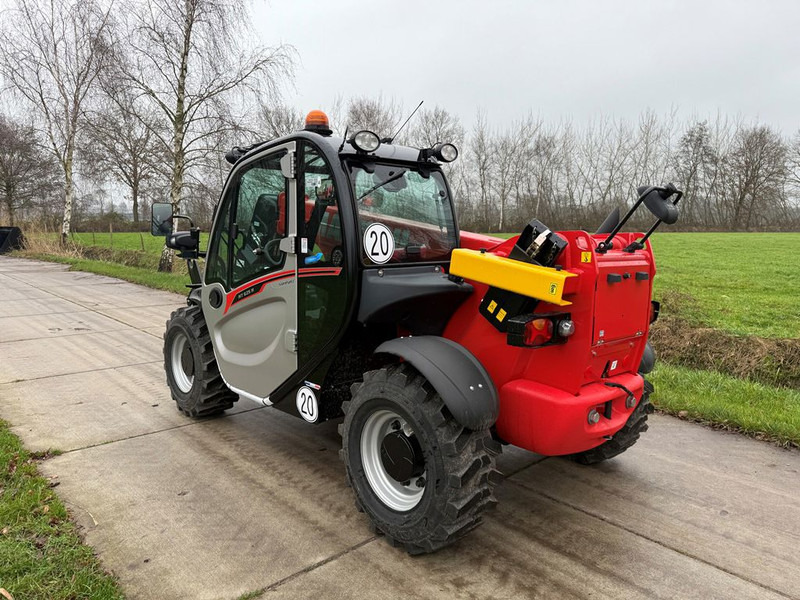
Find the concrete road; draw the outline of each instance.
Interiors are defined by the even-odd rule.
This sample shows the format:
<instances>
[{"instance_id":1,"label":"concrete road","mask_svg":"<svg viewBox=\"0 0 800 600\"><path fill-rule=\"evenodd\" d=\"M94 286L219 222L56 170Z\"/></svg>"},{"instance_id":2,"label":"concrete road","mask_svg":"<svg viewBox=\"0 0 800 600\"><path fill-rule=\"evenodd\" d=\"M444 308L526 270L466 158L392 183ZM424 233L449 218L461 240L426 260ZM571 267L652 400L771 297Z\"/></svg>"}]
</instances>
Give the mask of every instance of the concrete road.
<instances>
[{"instance_id":1,"label":"concrete road","mask_svg":"<svg viewBox=\"0 0 800 600\"><path fill-rule=\"evenodd\" d=\"M515 450L505 451L498 464L507 477L497 490L499 506L478 530L454 546L431 556L411 558L370 534L365 517L356 512L337 454L340 444L334 423L314 426L242 400L226 417L194 423L178 413L169 397L162 370L161 337L165 320L184 298L95 275L67 271L60 265L0 257L0 414L31 450L60 449L65 453L42 464L42 471L62 482L58 490L107 568L117 575L130 599L230 599L264 588L266 598L726 598L737 599L800 598L800 453L656 415L639 444L625 455L598 467L588 468Z\"/></svg>"}]
</instances>

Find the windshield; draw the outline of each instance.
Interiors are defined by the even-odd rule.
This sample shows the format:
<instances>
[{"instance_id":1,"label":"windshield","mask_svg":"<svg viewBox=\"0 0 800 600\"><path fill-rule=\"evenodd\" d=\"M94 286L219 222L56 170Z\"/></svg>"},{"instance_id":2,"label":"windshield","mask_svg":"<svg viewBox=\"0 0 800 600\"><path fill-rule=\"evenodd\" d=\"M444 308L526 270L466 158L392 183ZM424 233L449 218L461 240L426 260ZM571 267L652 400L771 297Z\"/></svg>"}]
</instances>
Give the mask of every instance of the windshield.
<instances>
[{"instance_id":1,"label":"windshield","mask_svg":"<svg viewBox=\"0 0 800 600\"><path fill-rule=\"evenodd\" d=\"M351 163L350 170L359 221L362 246L362 261L369 265L450 260L450 253L456 244L456 238L452 208L443 177L440 171L426 171L402 166L373 163Z\"/></svg>"}]
</instances>

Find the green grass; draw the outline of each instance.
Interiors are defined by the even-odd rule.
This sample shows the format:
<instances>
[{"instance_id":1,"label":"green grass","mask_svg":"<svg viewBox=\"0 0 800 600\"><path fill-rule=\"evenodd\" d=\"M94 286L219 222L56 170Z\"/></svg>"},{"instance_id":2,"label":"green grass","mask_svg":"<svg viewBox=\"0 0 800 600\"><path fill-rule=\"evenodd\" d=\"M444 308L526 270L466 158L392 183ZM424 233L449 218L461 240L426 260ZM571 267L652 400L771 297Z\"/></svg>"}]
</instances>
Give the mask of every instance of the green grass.
<instances>
[{"instance_id":1,"label":"green grass","mask_svg":"<svg viewBox=\"0 0 800 600\"><path fill-rule=\"evenodd\" d=\"M720 427L728 428L783 444L800 447L800 391L784 388L776 388L711 371L696 370L660 363L649 377L655 385L653 401L657 408L669 413Z\"/></svg>"},{"instance_id":2,"label":"green grass","mask_svg":"<svg viewBox=\"0 0 800 600\"><path fill-rule=\"evenodd\" d=\"M18 438L10 432L6 423L0 420L0 588L5 588L16 600L33 600L122 599L123 595L113 578L103 571L91 548L83 545L64 506L50 486L50 482L38 474L34 456L23 448Z\"/></svg>"},{"instance_id":3,"label":"green grass","mask_svg":"<svg viewBox=\"0 0 800 600\"><path fill-rule=\"evenodd\" d=\"M800 338L800 233L662 233L654 236L653 245L658 271L655 283L657 298L670 290L689 295L691 299L678 305L679 315L693 323L723 330L738 335L754 335L763 337Z\"/></svg>"},{"instance_id":4,"label":"green grass","mask_svg":"<svg viewBox=\"0 0 800 600\"><path fill-rule=\"evenodd\" d=\"M121 279L152 288L184 294L188 293L186 286L190 281L189 276L184 273L162 273L155 270L123 265L115 263L97 260L74 258L50 254L26 253L17 254L24 257L71 265L72 270L84 271Z\"/></svg>"}]
</instances>

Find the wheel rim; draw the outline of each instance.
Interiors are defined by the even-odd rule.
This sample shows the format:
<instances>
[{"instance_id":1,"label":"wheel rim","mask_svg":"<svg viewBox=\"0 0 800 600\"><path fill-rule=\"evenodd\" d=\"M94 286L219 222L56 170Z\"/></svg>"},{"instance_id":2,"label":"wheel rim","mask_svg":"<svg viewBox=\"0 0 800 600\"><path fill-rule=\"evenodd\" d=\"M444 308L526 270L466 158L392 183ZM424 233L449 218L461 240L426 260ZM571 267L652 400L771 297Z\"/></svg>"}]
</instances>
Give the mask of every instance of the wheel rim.
<instances>
[{"instance_id":1,"label":"wheel rim","mask_svg":"<svg viewBox=\"0 0 800 600\"><path fill-rule=\"evenodd\" d=\"M374 412L368 417L362 430L360 447L363 468L371 488L380 501L393 510L400 512L407 512L417 506L421 500L424 492L425 471L413 476L408 482L398 481L387 470L381 455L385 438L396 434L398 430L402 431L410 439L415 435L404 418L390 410L382 409ZM423 487L418 486L419 481L423 482Z\"/></svg>"},{"instance_id":2,"label":"wheel rim","mask_svg":"<svg viewBox=\"0 0 800 600\"><path fill-rule=\"evenodd\" d=\"M179 332L174 336L171 352L171 367L173 378L177 386L182 392L187 393L191 390L194 380L194 357L187 337L183 332Z\"/></svg>"}]
</instances>

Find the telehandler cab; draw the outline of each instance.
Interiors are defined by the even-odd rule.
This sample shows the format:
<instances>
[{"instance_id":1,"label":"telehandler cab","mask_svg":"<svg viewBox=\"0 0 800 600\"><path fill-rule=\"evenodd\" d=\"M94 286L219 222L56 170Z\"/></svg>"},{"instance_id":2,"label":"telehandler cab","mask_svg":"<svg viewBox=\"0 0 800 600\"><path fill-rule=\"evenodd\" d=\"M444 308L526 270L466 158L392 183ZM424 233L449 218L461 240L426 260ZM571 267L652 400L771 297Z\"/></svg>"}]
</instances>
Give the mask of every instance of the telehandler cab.
<instances>
[{"instance_id":1,"label":"telehandler cab","mask_svg":"<svg viewBox=\"0 0 800 600\"><path fill-rule=\"evenodd\" d=\"M483 511L494 504L495 458L503 443L592 465L631 448L646 428L652 388L643 378L656 360L646 338L660 307L651 298L655 264L648 239L660 222L675 223L680 192L672 186L639 188L639 199L622 219L617 209L594 235L581 231L554 232L534 218L518 236L505 240L458 230L452 195L440 165L457 159L457 148L447 143L421 149L400 146L367 130L334 138L323 113L312 111L303 130L278 139L230 151L225 157L233 165L215 210L207 253L199 250L199 229L176 232L170 204L153 205L153 232L188 261L191 282L187 305L171 314L163 341L167 382L179 409L191 417L206 417L230 409L241 395L315 423L343 416L341 457L358 506L387 539L410 553L432 552L458 539L480 523ZM642 203L658 220L646 234L621 233L621 228ZM205 257L203 273L196 265Z\"/></svg>"}]
</instances>

